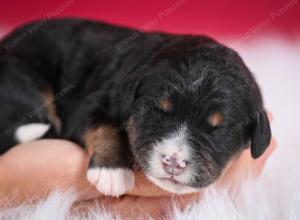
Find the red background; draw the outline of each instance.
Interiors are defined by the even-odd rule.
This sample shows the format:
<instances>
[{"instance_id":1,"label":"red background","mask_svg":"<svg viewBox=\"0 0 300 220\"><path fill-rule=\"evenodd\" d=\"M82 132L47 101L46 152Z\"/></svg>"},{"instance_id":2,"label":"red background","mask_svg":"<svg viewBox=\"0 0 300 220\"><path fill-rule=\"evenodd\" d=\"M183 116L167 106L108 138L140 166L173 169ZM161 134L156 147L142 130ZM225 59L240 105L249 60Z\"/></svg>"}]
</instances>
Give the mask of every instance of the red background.
<instances>
[{"instance_id":1,"label":"red background","mask_svg":"<svg viewBox=\"0 0 300 220\"><path fill-rule=\"evenodd\" d=\"M29 0L25 1L11 0L1 0L0 5L0 28L7 31L19 24L39 18L46 18L48 13L53 13L69 1L69 5L55 17L60 17L73 16L97 19L113 23L125 25L140 28L149 23L154 22L149 28L152 30L162 30L170 32L193 33L204 33L214 37L222 37L239 38L255 28L259 30L255 33L258 35L269 32L279 32L291 38L300 37L300 0L287 0L253 1L249 0L241 1L237 0L219 1L210 1L182 0L181 4L169 14L165 16L156 23L155 20L160 12L164 12L179 0L154 0L150 1L132 0L119 1L113 0L53 0L42 1L40 0ZM267 25L259 26L268 19L269 19L272 13L276 13L282 8L289 3L293 5L284 13L272 19Z\"/></svg>"}]
</instances>

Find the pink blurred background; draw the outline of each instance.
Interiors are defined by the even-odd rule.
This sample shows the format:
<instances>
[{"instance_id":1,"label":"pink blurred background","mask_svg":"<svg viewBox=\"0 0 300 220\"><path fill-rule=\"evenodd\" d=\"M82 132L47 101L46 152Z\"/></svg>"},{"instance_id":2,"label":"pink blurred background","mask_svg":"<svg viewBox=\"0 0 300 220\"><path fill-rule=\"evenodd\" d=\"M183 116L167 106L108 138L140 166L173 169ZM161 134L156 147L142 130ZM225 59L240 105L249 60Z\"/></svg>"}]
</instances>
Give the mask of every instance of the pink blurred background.
<instances>
[{"instance_id":1,"label":"pink blurred background","mask_svg":"<svg viewBox=\"0 0 300 220\"><path fill-rule=\"evenodd\" d=\"M132 0L125 0L121 1L111 0L48 0L43 1L37 0L28 0L24 1L16 0L1 0L0 5L0 27L6 31L25 22L40 18L50 18L72 16L97 19L117 24L140 28L145 26L150 30L160 30L179 33L202 33L219 38L240 38L248 32L260 35L269 32L279 32L292 39L300 35L300 5L297 0L268 0L256 1L246 0L242 1L236 0L218 1L178 0L154 0L150 1Z\"/></svg>"}]
</instances>

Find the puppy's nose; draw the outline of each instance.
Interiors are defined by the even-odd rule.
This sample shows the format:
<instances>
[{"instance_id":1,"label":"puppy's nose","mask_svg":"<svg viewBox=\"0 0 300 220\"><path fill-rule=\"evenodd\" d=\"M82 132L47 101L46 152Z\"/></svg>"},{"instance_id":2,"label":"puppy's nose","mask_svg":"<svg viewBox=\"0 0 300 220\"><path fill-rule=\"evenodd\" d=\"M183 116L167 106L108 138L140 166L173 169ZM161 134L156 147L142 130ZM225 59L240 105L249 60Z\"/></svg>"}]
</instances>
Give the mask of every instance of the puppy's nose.
<instances>
[{"instance_id":1,"label":"puppy's nose","mask_svg":"<svg viewBox=\"0 0 300 220\"><path fill-rule=\"evenodd\" d=\"M166 173L167 173L173 176L177 176L183 173L185 168L187 164L188 163L183 160L178 159L178 157L172 156L170 156L162 155L162 159L163 167Z\"/></svg>"}]
</instances>

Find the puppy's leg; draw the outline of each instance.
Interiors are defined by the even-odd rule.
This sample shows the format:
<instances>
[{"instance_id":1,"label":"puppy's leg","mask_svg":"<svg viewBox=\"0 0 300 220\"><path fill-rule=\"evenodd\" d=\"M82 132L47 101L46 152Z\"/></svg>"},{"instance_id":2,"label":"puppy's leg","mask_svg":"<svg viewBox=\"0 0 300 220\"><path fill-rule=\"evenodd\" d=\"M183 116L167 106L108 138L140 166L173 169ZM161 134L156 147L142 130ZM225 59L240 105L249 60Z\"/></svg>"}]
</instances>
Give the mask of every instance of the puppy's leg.
<instances>
[{"instance_id":1,"label":"puppy's leg","mask_svg":"<svg viewBox=\"0 0 300 220\"><path fill-rule=\"evenodd\" d=\"M117 196L121 195L131 189L134 183L134 176L131 167L131 162L129 158L130 154L126 137L120 133L114 132L114 121L107 116L97 101L102 98L92 95L87 97L77 106L77 110L71 114L63 126L63 137L73 141L85 147L90 157L89 167L87 173L87 177L90 182L97 187L98 190L106 195Z\"/></svg>"},{"instance_id":2,"label":"puppy's leg","mask_svg":"<svg viewBox=\"0 0 300 220\"><path fill-rule=\"evenodd\" d=\"M130 160L128 157L128 152L126 152L125 144L121 136L115 134L113 124L104 124L94 129L89 129L86 134L85 140L86 146L87 151L90 156L89 168L87 173L87 177L90 182L97 187L98 190L106 195L117 196L122 195L133 187L134 183L134 175L132 170L130 167Z\"/></svg>"},{"instance_id":3,"label":"puppy's leg","mask_svg":"<svg viewBox=\"0 0 300 220\"><path fill-rule=\"evenodd\" d=\"M53 138L58 137L58 133L55 129L54 123L52 121L49 116L45 99L43 99L42 91L38 89L38 85L32 83L28 72L35 72L31 68L27 67L26 63L19 61L19 65L15 65L10 62L10 58L5 60L0 54L0 154L4 153L12 147L20 143L30 142L31 141L42 138Z\"/></svg>"}]
</instances>

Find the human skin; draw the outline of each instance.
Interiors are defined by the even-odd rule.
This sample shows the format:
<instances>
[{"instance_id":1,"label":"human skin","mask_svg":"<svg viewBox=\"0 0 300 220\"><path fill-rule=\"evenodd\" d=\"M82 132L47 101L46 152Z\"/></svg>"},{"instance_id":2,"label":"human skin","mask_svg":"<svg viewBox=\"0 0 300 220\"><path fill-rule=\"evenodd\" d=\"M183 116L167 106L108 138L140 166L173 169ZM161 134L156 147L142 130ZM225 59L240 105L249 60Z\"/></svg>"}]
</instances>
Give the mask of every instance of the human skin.
<instances>
[{"instance_id":1,"label":"human skin","mask_svg":"<svg viewBox=\"0 0 300 220\"><path fill-rule=\"evenodd\" d=\"M29 143L16 146L0 157L0 198L10 197L14 194L15 202L21 202L27 199L38 199L46 197L53 189L67 190L71 187L75 188L78 193L78 201L82 202L87 200L96 199L114 214L124 217L141 216L145 216L149 215L155 218L165 215L175 200L179 207L184 208L191 201L197 199L201 199L201 192L194 194L177 196L164 191L160 189L147 180L141 171L136 171L135 176L135 187L126 195L119 198L106 197L100 194L86 179L86 172L89 158L86 152L81 148L75 144L69 141L48 139L49 140L40 140ZM272 139L271 143L267 150L261 157L255 160L251 158L251 154L249 149L244 150L241 154L236 156L227 166L222 175L215 183L216 187L228 186L237 188L241 180L251 173L255 176L260 174L268 157L269 157L276 147L275 139ZM268 118L272 119L270 113Z\"/></svg>"}]
</instances>

